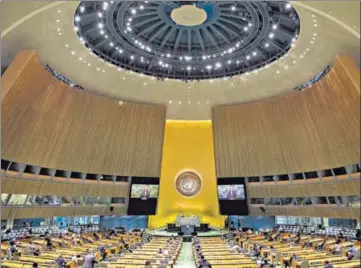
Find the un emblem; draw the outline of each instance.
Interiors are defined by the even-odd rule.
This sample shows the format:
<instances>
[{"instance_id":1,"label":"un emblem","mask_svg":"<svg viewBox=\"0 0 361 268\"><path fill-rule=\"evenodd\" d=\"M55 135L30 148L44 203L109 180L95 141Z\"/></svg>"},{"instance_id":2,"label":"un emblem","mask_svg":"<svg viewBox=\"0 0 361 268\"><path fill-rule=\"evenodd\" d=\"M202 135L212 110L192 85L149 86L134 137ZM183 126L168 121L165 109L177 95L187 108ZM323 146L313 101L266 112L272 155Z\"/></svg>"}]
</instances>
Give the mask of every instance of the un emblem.
<instances>
[{"instance_id":1,"label":"un emblem","mask_svg":"<svg viewBox=\"0 0 361 268\"><path fill-rule=\"evenodd\" d=\"M175 186L179 194L180 194L186 197L192 197L198 194L201 188L201 180L199 176L195 173L191 171L186 171L177 176Z\"/></svg>"}]
</instances>

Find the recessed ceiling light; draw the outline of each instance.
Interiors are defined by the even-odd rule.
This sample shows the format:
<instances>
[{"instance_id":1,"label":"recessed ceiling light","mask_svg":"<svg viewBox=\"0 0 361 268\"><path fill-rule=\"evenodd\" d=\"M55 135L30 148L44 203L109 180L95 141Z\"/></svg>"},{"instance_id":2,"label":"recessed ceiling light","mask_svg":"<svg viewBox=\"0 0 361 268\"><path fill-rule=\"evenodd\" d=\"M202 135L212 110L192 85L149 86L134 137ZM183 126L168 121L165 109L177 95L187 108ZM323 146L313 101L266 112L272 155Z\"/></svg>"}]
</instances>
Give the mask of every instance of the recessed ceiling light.
<instances>
[{"instance_id":1,"label":"recessed ceiling light","mask_svg":"<svg viewBox=\"0 0 361 268\"><path fill-rule=\"evenodd\" d=\"M191 101L188 101L188 104L191 104Z\"/></svg>"},{"instance_id":2,"label":"recessed ceiling light","mask_svg":"<svg viewBox=\"0 0 361 268\"><path fill-rule=\"evenodd\" d=\"M98 17L101 17L99 18L103 17L103 14L101 12L99 12L97 13Z\"/></svg>"},{"instance_id":3,"label":"recessed ceiling light","mask_svg":"<svg viewBox=\"0 0 361 268\"><path fill-rule=\"evenodd\" d=\"M181 104L183 102L179 101L178 100L178 104Z\"/></svg>"},{"instance_id":4,"label":"recessed ceiling light","mask_svg":"<svg viewBox=\"0 0 361 268\"><path fill-rule=\"evenodd\" d=\"M300 58L303 58L304 56L305 55L300 55Z\"/></svg>"},{"instance_id":5,"label":"recessed ceiling light","mask_svg":"<svg viewBox=\"0 0 361 268\"><path fill-rule=\"evenodd\" d=\"M205 102L208 104L209 104L209 101Z\"/></svg>"},{"instance_id":6,"label":"recessed ceiling light","mask_svg":"<svg viewBox=\"0 0 361 268\"><path fill-rule=\"evenodd\" d=\"M291 4L289 3L288 2L285 6L286 9L290 9L291 8Z\"/></svg>"},{"instance_id":7,"label":"recessed ceiling light","mask_svg":"<svg viewBox=\"0 0 361 268\"><path fill-rule=\"evenodd\" d=\"M278 74L281 72L278 70L275 72Z\"/></svg>"},{"instance_id":8,"label":"recessed ceiling light","mask_svg":"<svg viewBox=\"0 0 361 268\"><path fill-rule=\"evenodd\" d=\"M65 47L69 47L69 44L65 44Z\"/></svg>"},{"instance_id":9,"label":"recessed ceiling light","mask_svg":"<svg viewBox=\"0 0 361 268\"><path fill-rule=\"evenodd\" d=\"M277 24L273 24L272 27L273 30L277 29L278 25L277 27Z\"/></svg>"},{"instance_id":10,"label":"recessed ceiling light","mask_svg":"<svg viewBox=\"0 0 361 268\"><path fill-rule=\"evenodd\" d=\"M200 101L197 101L197 104L200 104Z\"/></svg>"},{"instance_id":11,"label":"recessed ceiling light","mask_svg":"<svg viewBox=\"0 0 361 268\"><path fill-rule=\"evenodd\" d=\"M236 9L235 5L234 7L233 5L231 8L232 11L235 11Z\"/></svg>"},{"instance_id":12,"label":"recessed ceiling light","mask_svg":"<svg viewBox=\"0 0 361 268\"><path fill-rule=\"evenodd\" d=\"M71 54L74 55L77 53L74 51L72 51Z\"/></svg>"},{"instance_id":13,"label":"recessed ceiling light","mask_svg":"<svg viewBox=\"0 0 361 268\"><path fill-rule=\"evenodd\" d=\"M169 104L172 104L172 100L169 100Z\"/></svg>"},{"instance_id":14,"label":"recessed ceiling light","mask_svg":"<svg viewBox=\"0 0 361 268\"><path fill-rule=\"evenodd\" d=\"M244 27L244 31L248 31L250 29L248 27Z\"/></svg>"},{"instance_id":15,"label":"recessed ceiling light","mask_svg":"<svg viewBox=\"0 0 361 268\"><path fill-rule=\"evenodd\" d=\"M81 20L80 17L81 16L76 16L75 19L76 22L79 22Z\"/></svg>"},{"instance_id":16,"label":"recessed ceiling light","mask_svg":"<svg viewBox=\"0 0 361 268\"><path fill-rule=\"evenodd\" d=\"M264 45L266 48L269 47L269 43L265 43L265 45Z\"/></svg>"},{"instance_id":17,"label":"recessed ceiling light","mask_svg":"<svg viewBox=\"0 0 361 268\"><path fill-rule=\"evenodd\" d=\"M296 64L296 61L294 59L293 64Z\"/></svg>"},{"instance_id":18,"label":"recessed ceiling light","mask_svg":"<svg viewBox=\"0 0 361 268\"><path fill-rule=\"evenodd\" d=\"M269 35L269 39L270 37L271 39L274 38L274 33L272 31Z\"/></svg>"},{"instance_id":19,"label":"recessed ceiling light","mask_svg":"<svg viewBox=\"0 0 361 268\"><path fill-rule=\"evenodd\" d=\"M63 11L59 9L58 11L59 13Z\"/></svg>"}]
</instances>

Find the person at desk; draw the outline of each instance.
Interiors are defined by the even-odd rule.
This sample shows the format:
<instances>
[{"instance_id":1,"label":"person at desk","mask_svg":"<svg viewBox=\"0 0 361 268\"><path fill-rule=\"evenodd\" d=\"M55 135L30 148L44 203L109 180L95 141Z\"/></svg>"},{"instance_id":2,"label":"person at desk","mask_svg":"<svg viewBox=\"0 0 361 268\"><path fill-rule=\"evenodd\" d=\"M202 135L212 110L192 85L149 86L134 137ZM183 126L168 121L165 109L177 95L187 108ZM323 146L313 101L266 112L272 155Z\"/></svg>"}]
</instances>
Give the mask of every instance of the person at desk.
<instances>
[{"instance_id":1,"label":"person at desk","mask_svg":"<svg viewBox=\"0 0 361 268\"><path fill-rule=\"evenodd\" d=\"M236 192L233 186L229 186L227 194L227 199L235 199L236 197Z\"/></svg>"},{"instance_id":2,"label":"person at desk","mask_svg":"<svg viewBox=\"0 0 361 268\"><path fill-rule=\"evenodd\" d=\"M348 249L347 254L348 260L352 260L356 255L356 250L355 246L352 246L352 247Z\"/></svg>"},{"instance_id":3,"label":"person at desk","mask_svg":"<svg viewBox=\"0 0 361 268\"><path fill-rule=\"evenodd\" d=\"M290 258L289 260L284 262L285 268L289 267L290 268L292 267L292 262L297 259L297 255L294 253Z\"/></svg>"},{"instance_id":4,"label":"person at desk","mask_svg":"<svg viewBox=\"0 0 361 268\"><path fill-rule=\"evenodd\" d=\"M325 265L324 268L334 268L334 266L333 266L328 262L330 261L325 261Z\"/></svg>"},{"instance_id":5,"label":"person at desk","mask_svg":"<svg viewBox=\"0 0 361 268\"><path fill-rule=\"evenodd\" d=\"M149 190L147 186L144 186L142 193L140 194L140 198L142 199L146 199L150 197L150 193Z\"/></svg>"},{"instance_id":6,"label":"person at desk","mask_svg":"<svg viewBox=\"0 0 361 268\"><path fill-rule=\"evenodd\" d=\"M57 267L65 267L66 265L66 263L62 256L63 255L59 255L57 259L55 261L57 265Z\"/></svg>"},{"instance_id":7,"label":"person at desk","mask_svg":"<svg viewBox=\"0 0 361 268\"><path fill-rule=\"evenodd\" d=\"M97 263L97 262L94 255L88 250L90 249L87 249L87 253L84 257L83 268L94 268L94 264Z\"/></svg>"},{"instance_id":8,"label":"person at desk","mask_svg":"<svg viewBox=\"0 0 361 268\"><path fill-rule=\"evenodd\" d=\"M211 266L209 262L207 261L203 255L201 255L198 268L211 268Z\"/></svg>"}]
</instances>

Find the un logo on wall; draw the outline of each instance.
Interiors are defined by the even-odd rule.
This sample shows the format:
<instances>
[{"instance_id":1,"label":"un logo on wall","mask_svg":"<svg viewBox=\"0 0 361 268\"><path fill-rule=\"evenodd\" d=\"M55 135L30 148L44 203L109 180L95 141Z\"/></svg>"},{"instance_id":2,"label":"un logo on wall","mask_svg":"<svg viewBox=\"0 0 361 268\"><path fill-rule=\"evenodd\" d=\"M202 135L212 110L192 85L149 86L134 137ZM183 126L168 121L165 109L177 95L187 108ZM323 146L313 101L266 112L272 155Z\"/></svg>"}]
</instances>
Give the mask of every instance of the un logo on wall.
<instances>
[{"instance_id":1,"label":"un logo on wall","mask_svg":"<svg viewBox=\"0 0 361 268\"><path fill-rule=\"evenodd\" d=\"M179 194L180 194L186 197L193 197L199 193L201 188L201 182L202 184L200 177L195 173L191 171L185 171L178 175L176 179L175 186Z\"/></svg>"}]
</instances>

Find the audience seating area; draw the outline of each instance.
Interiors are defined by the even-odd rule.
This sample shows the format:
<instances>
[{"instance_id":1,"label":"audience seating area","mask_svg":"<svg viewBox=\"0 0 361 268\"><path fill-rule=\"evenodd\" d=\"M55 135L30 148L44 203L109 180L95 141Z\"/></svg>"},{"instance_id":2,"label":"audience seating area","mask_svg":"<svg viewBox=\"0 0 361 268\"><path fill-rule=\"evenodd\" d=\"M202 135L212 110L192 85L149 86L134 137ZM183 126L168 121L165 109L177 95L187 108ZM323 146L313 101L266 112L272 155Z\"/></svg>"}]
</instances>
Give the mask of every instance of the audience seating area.
<instances>
[{"instance_id":1,"label":"audience seating area","mask_svg":"<svg viewBox=\"0 0 361 268\"><path fill-rule=\"evenodd\" d=\"M39 267L82 267L84 260L89 256L98 262L98 267L115 267L119 268L144 267L148 261L147 267L173 267L178 256L183 241L178 237L158 237L154 238L144 235L146 233L136 231L127 233L112 230L107 232L100 232L94 233L90 232L79 234L73 233L69 233L57 236L34 237L17 240L13 239L9 241L2 242L1 249L2 267L33 267L33 263L37 263ZM62 266L57 263L60 255L64 260L64 265ZM16 251L11 248L16 247Z\"/></svg>"},{"instance_id":2,"label":"audience seating area","mask_svg":"<svg viewBox=\"0 0 361 268\"><path fill-rule=\"evenodd\" d=\"M61 232L57 235L53 233L42 237L35 236L20 239L12 238L1 243L1 267L34 267L33 263L37 263L38 267L80 267L90 259L97 262L97 267L121 268L142 267L155 267L168 268L175 267L183 242L182 236L170 237L152 236L145 231L137 230L126 232L124 228L99 232L84 232L80 234L67 232ZM224 267L247 268L286 267L299 268L314 267L353 268L360 267L360 241L324 236L286 232L254 232L250 230L246 232L237 231L220 237L193 237L192 242L193 253L196 267ZM333 266L325 266L329 264Z\"/></svg>"},{"instance_id":3,"label":"audience seating area","mask_svg":"<svg viewBox=\"0 0 361 268\"><path fill-rule=\"evenodd\" d=\"M205 262L207 262L213 267L225 267L248 268L256 268L258 267L255 261L250 257L233 249L231 245L227 243L227 241L219 237L215 238L194 238L193 241L194 256L196 263L196 267L198 267Z\"/></svg>"},{"instance_id":4,"label":"audience seating area","mask_svg":"<svg viewBox=\"0 0 361 268\"><path fill-rule=\"evenodd\" d=\"M240 250L246 252L253 257L257 257L257 263L264 267L288 267L298 268L313 267L325 267L327 261L333 268L340 267L355 268L360 266L360 241L347 241L343 239L321 236L284 233L263 234L239 233L228 243L235 243L240 246Z\"/></svg>"}]
</instances>

